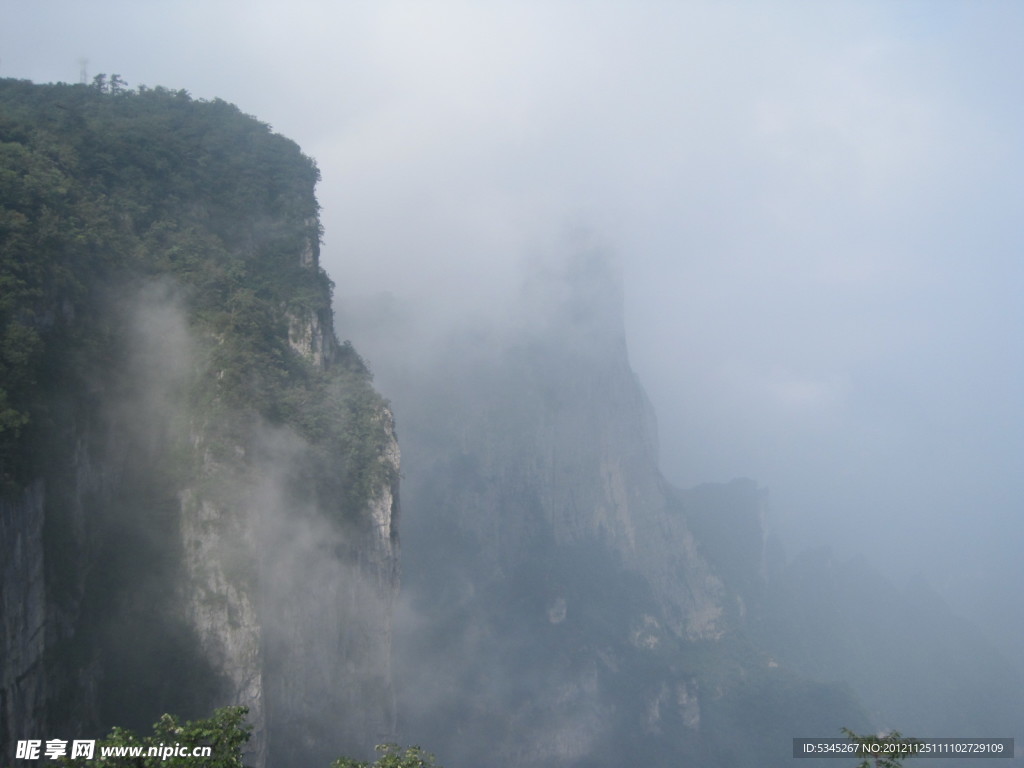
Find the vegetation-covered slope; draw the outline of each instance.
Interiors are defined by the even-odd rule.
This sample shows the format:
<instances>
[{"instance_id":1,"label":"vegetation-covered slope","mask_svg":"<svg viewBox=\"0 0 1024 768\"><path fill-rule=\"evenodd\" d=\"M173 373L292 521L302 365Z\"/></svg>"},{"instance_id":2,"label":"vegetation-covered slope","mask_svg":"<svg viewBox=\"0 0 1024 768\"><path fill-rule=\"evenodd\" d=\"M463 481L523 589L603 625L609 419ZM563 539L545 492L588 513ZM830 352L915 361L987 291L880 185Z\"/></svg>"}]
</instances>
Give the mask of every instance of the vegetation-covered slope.
<instances>
[{"instance_id":1,"label":"vegetation-covered slope","mask_svg":"<svg viewBox=\"0 0 1024 768\"><path fill-rule=\"evenodd\" d=\"M333 686L334 718L351 716L323 746L325 759L371 742L389 729L387 624L398 572L394 551L397 451L390 414L352 346L334 340L330 281L318 265L317 167L294 143L224 101L197 101L183 91L125 88L118 78L97 78L92 86L0 81L0 559L3 631L0 750L30 729L65 727L81 735L116 724L140 728L167 710L190 716L207 714L213 703L249 706L258 763L271 741L315 743L314 705L293 693L294 684ZM340 668L357 656L368 678L323 680L321 661ZM317 622L298 645L294 632L310 620ZM269 708L282 724L272 740ZM359 697L374 699L357 711L349 704Z\"/></svg>"},{"instance_id":2,"label":"vegetation-covered slope","mask_svg":"<svg viewBox=\"0 0 1024 768\"><path fill-rule=\"evenodd\" d=\"M329 279L314 262L319 235L318 206L312 190L319 176L315 163L294 144L224 101L194 101L186 92L158 89L125 90L98 82L91 87L64 85L38 86L22 81L0 81L0 452L5 481L26 481L35 454L24 449L47 401L39 395L71 375L86 377L90 366L105 366L117 343L107 317L118 296L148 277L169 276L181 286L191 321L222 342L209 348L209 371L216 373L216 396L258 412L273 422L287 422L315 441L345 441L332 447L352 459L342 487L357 505L375 478L362 477L376 467L362 438L371 426L358 422L364 402L331 403L325 380L289 347L289 321L329 314ZM350 347L343 346L334 373L349 372L345 398L372 400L365 368Z\"/></svg>"}]
</instances>

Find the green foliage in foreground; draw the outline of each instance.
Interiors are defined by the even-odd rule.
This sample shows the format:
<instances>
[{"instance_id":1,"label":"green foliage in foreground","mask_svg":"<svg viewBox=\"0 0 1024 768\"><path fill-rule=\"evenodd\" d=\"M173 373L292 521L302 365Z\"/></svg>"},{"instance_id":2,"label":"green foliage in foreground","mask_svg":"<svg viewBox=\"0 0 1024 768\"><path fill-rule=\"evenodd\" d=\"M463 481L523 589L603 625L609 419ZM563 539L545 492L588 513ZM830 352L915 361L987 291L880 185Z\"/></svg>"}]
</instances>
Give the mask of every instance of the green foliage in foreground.
<instances>
[{"instance_id":1,"label":"green foliage in foreground","mask_svg":"<svg viewBox=\"0 0 1024 768\"><path fill-rule=\"evenodd\" d=\"M849 739L858 744L867 755L855 768L901 768L905 759L912 756L914 746L920 743L918 740L902 736L898 731L892 731L882 735L871 735L865 736L859 735L843 727L842 732Z\"/></svg>"},{"instance_id":2,"label":"green foliage in foreground","mask_svg":"<svg viewBox=\"0 0 1024 768\"><path fill-rule=\"evenodd\" d=\"M201 765L205 768L244 768L241 753L244 745L250 737L251 727L244 723L249 709L235 706L218 709L211 718L183 723L174 716L165 713L154 725L152 736L140 736L127 729L118 727L113 729L108 737L97 742L93 759L75 758L64 758L54 763L59 766L81 768L192 768ZM121 755L103 757L103 749L120 751L140 747L141 756ZM160 752L167 747L182 747L189 755L162 757ZM192 757L192 748L205 746L212 748L211 757ZM157 754L151 757L146 754L150 748L157 748Z\"/></svg>"},{"instance_id":3,"label":"green foliage in foreground","mask_svg":"<svg viewBox=\"0 0 1024 768\"><path fill-rule=\"evenodd\" d=\"M115 727L106 739L97 741L93 759L62 757L54 765L64 768L195 768L198 764L206 768L245 768L242 759L242 749L251 736L251 727L244 722L249 710L245 707L235 706L217 709L211 718L182 723L173 715L165 714L154 724L152 736L140 736L128 729ZM330 768L444 768L435 762L434 756L415 746L403 749L394 744L378 745L379 758L372 763L343 757L333 762ZM207 746L212 750L209 758L192 756L193 748ZM171 748L182 755L163 756ZM122 752L116 755L103 755L104 750ZM155 748L156 755L147 755L150 748ZM122 753L134 749L136 756Z\"/></svg>"},{"instance_id":4,"label":"green foliage in foreground","mask_svg":"<svg viewBox=\"0 0 1024 768\"><path fill-rule=\"evenodd\" d=\"M403 749L394 744L377 745L376 749L380 754L377 760L372 763L355 760L351 758L341 758L332 763L331 768L443 768L435 763L434 756L424 751L419 746L414 746Z\"/></svg>"}]
</instances>

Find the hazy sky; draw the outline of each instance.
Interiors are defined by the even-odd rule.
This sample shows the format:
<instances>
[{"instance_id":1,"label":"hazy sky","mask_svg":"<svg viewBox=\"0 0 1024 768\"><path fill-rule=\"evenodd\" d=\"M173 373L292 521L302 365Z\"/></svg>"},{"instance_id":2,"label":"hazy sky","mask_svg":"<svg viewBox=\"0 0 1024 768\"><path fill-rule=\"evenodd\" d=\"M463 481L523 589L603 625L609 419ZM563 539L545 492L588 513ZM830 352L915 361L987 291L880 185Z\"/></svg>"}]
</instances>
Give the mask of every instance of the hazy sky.
<instances>
[{"instance_id":1,"label":"hazy sky","mask_svg":"<svg viewBox=\"0 0 1024 768\"><path fill-rule=\"evenodd\" d=\"M633 362L659 415L664 473L681 486L748 475L770 490L773 518L791 542L824 540L923 572L960 607L1020 629L1024 484L1024 260L1022 256L1024 196L1024 4L1015 1L901 2L389 2L61 2L0 0L0 76L77 82L83 58L89 74L118 72L130 85L163 85L233 102L298 142L320 164L326 264L341 299L390 291L400 300L426 304L440 321L500 305L518 279L520 259L558 251L570 230L583 229L617 255L625 284L627 330Z\"/></svg>"}]
</instances>

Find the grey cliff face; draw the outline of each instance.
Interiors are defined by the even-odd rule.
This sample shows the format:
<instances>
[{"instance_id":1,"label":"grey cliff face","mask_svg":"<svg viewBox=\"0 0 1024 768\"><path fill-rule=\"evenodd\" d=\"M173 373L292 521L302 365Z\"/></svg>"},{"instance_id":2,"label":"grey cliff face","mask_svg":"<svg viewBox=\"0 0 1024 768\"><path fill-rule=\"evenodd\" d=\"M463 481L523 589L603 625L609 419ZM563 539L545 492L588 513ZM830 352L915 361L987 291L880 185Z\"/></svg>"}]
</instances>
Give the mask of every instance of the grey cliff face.
<instances>
[{"instance_id":1,"label":"grey cliff face","mask_svg":"<svg viewBox=\"0 0 1024 768\"><path fill-rule=\"evenodd\" d=\"M691 524L704 498L684 504L659 473L654 415L629 362L623 337L617 285L600 259L583 258L526 295L528 321L512 331L475 330L452 342L426 370L389 377L385 353L372 352L402 420L407 509L403 519L403 586L415 615L397 642L403 687L400 693L402 739L431 742L452 766L472 765L483 753L508 766L629 764L646 749L700 759L716 740L716 715L734 682L708 679L706 658L726 657L742 626L741 600L726 575L715 568ZM757 516L743 521L760 538Z\"/></svg>"},{"instance_id":2,"label":"grey cliff face","mask_svg":"<svg viewBox=\"0 0 1024 768\"><path fill-rule=\"evenodd\" d=\"M17 734L29 733L47 700L46 679L40 672L46 648L45 583L43 568L43 487L40 482L24 490L20 498L0 501L0 539L6 543L0 555L0 606L2 620L4 663L2 667L2 697L0 707L3 719L0 723L0 741L10 745Z\"/></svg>"},{"instance_id":3,"label":"grey cliff face","mask_svg":"<svg viewBox=\"0 0 1024 768\"><path fill-rule=\"evenodd\" d=\"M246 705L253 731L246 760L254 766L324 764L346 752L364 752L394 736L396 719L391 670L391 615L398 588L398 479L400 458L391 412L382 401L367 400L376 448L368 470L371 485L357 509L338 510L317 487L331 471L320 450L287 425L274 425L219 400L208 387L222 375L210 371L202 350L220 342L193 327L171 283L145 285L119 317L116 333L124 361L106 370L90 370L88 391L68 384L65 418L48 438L56 447L34 481L20 493L0 500L0 659L0 753L9 754L15 740L33 737L99 738L114 724L145 730L164 710L189 718L208 716L215 706ZM288 343L316 370L330 377L340 355L329 311L311 310L288 317ZM318 269L313 245L306 266Z\"/></svg>"}]
</instances>

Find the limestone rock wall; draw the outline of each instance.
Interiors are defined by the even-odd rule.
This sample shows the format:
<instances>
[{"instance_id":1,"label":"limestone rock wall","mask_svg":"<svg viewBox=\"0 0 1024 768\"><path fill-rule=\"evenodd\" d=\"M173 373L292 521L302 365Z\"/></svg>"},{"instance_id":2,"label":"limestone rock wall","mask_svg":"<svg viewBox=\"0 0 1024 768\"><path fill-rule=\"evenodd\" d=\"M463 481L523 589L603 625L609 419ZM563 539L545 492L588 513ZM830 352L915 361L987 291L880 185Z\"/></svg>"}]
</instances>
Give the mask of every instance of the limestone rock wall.
<instances>
[{"instance_id":1,"label":"limestone rock wall","mask_svg":"<svg viewBox=\"0 0 1024 768\"><path fill-rule=\"evenodd\" d=\"M43 546L44 501L42 484L38 483L24 491L18 499L0 500L0 540L6 544L0 551L0 624L4 662L0 670L0 745L9 746L22 734L31 733L40 724L46 703L46 677L39 673L44 663L47 633Z\"/></svg>"},{"instance_id":2,"label":"limestone rock wall","mask_svg":"<svg viewBox=\"0 0 1024 768\"><path fill-rule=\"evenodd\" d=\"M253 767L326 764L343 753L370 753L374 744L394 738L396 717L391 668L391 620L398 587L398 481L400 456L391 412L382 401L372 408L380 481L357 511L310 491L342 467L323 464L325 457L288 425L274 425L209 397L199 348L213 341L195 337L178 302L163 288L146 289L119 329L125 362L92 376L92 388L84 394L69 384L66 422L49 438L58 446L34 483L0 501L0 755L13 755L13 743L24 738L100 738L115 724L145 731L164 710L189 719L207 716L217 706L246 705L253 731L246 759ZM292 321L293 344L316 369L329 373L339 349L328 315L315 312Z\"/></svg>"}]
</instances>

